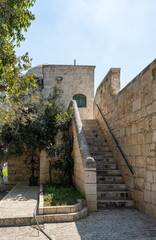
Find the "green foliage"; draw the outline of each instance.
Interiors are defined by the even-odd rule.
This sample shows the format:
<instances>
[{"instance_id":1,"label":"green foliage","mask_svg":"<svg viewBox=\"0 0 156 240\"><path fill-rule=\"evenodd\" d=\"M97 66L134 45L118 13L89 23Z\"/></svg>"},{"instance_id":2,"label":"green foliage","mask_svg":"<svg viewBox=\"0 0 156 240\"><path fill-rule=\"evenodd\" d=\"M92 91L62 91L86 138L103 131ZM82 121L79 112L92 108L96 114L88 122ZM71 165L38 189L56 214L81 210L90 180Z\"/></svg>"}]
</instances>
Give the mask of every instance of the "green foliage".
<instances>
[{"instance_id":1,"label":"green foliage","mask_svg":"<svg viewBox=\"0 0 156 240\"><path fill-rule=\"evenodd\" d=\"M4 125L1 132L1 150L5 145L7 156L20 156L26 152L28 152L33 155L42 150L46 150L49 145L55 143L55 137L60 127L57 123L57 117L60 113L62 116L63 106L60 101L61 97L60 96L61 91L58 87L54 87L53 94L46 98L38 91L35 89L31 89L29 93L21 96L20 101L20 106L17 110L18 114L18 118L12 122L11 126L7 124Z\"/></svg>"},{"instance_id":2,"label":"green foliage","mask_svg":"<svg viewBox=\"0 0 156 240\"><path fill-rule=\"evenodd\" d=\"M70 205L75 204L77 203L77 199L81 199L84 198L82 194L79 192L73 187L58 187L46 185L44 185L44 201L46 206L57 206Z\"/></svg>"},{"instance_id":3,"label":"green foliage","mask_svg":"<svg viewBox=\"0 0 156 240\"><path fill-rule=\"evenodd\" d=\"M50 166L50 178L52 181L51 172L53 169L62 173L60 174L59 179L60 177L60 183L64 186L72 183L72 178L71 180L72 175L74 162L72 157L71 155L73 148L73 136L70 134L69 129L71 125L71 121L73 117L73 110L74 109L70 108L68 114L67 112L63 114L57 115L56 120L57 118L57 123L59 128L62 133L62 136L60 140L55 144L50 143L49 151L49 155L56 158L54 159L56 159L53 164L51 161Z\"/></svg>"},{"instance_id":4,"label":"green foliage","mask_svg":"<svg viewBox=\"0 0 156 240\"><path fill-rule=\"evenodd\" d=\"M26 71L30 67L30 63L31 59L29 58L28 53L20 57L16 57L15 47L19 47L21 41L25 40L23 33L23 31L27 31L27 29L30 25L32 20L34 20L34 16L29 9L34 5L35 0L1 0L0 3L0 86L5 86L5 91L0 96L0 101L4 106L3 108L1 104L0 111L1 121L9 122L9 118L13 119L16 118L15 112L17 108L17 104L19 100L21 93L27 92L30 85L31 84L35 86L35 81L32 74L28 75L22 75L22 71ZM6 106L10 106L7 108L6 110Z\"/></svg>"}]
</instances>

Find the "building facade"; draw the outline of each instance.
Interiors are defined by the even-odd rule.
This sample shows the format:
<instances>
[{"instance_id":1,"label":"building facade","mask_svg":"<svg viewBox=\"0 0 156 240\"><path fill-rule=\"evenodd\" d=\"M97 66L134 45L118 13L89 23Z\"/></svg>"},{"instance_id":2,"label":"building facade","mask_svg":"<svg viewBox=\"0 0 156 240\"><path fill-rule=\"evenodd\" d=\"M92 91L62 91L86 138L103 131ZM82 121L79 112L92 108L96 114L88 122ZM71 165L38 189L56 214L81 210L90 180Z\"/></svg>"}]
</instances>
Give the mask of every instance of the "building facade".
<instances>
[{"instance_id":1,"label":"building facade","mask_svg":"<svg viewBox=\"0 0 156 240\"><path fill-rule=\"evenodd\" d=\"M47 96L51 93L52 93L52 88L56 85L60 85L63 91L62 96L62 100L64 104L66 109L68 108L69 104L72 99L75 99L78 105L80 114L81 115L81 119L92 119L93 117L93 110L94 88L94 72L95 66L68 65L51 65L48 64L44 65L40 65L33 68L28 71L28 73L34 72L36 74L36 78L38 82L38 83L43 90Z\"/></svg>"}]
</instances>

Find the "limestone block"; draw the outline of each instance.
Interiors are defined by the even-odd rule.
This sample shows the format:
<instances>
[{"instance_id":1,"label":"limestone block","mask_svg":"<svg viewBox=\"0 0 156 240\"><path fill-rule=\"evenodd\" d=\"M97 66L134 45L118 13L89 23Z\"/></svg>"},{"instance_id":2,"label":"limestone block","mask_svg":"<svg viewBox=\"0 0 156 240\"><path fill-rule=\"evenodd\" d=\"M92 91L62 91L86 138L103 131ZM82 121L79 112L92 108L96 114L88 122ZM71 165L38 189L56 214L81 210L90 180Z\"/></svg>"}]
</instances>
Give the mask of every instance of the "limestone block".
<instances>
[{"instance_id":1,"label":"limestone block","mask_svg":"<svg viewBox=\"0 0 156 240\"><path fill-rule=\"evenodd\" d=\"M154 183L156 183L156 172L154 172Z\"/></svg>"},{"instance_id":2,"label":"limestone block","mask_svg":"<svg viewBox=\"0 0 156 240\"><path fill-rule=\"evenodd\" d=\"M149 93L147 94L142 96L141 101L141 103L142 107L148 105L152 102L152 97L151 93Z\"/></svg>"},{"instance_id":3,"label":"limestone block","mask_svg":"<svg viewBox=\"0 0 156 240\"><path fill-rule=\"evenodd\" d=\"M150 154L150 145L148 144L144 145L142 145L142 155L145 156L149 156Z\"/></svg>"},{"instance_id":4,"label":"limestone block","mask_svg":"<svg viewBox=\"0 0 156 240\"><path fill-rule=\"evenodd\" d=\"M149 121L147 117L146 119L145 119L137 124L138 130L138 132L144 132L149 131Z\"/></svg>"},{"instance_id":5,"label":"limestone block","mask_svg":"<svg viewBox=\"0 0 156 240\"><path fill-rule=\"evenodd\" d=\"M132 111L134 112L139 110L140 108L141 110L141 97L139 98L132 103Z\"/></svg>"},{"instance_id":6,"label":"limestone block","mask_svg":"<svg viewBox=\"0 0 156 240\"><path fill-rule=\"evenodd\" d=\"M137 132L137 124L133 123L132 126L132 134L136 134Z\"/></svg>"},{"instance_id":7,"label":"limestone block","mask_svg":"<svg viewBox=\"0 0 156 240\"><path fill-rule=\"evenodd\" d=\"M150 156L155 156L156 152L155 151L151 151L150 154Z\"/></svg>"},{"instance_id":8,"label":"limestone block","mask_svg":"<svg viewBox=\"0 0 156 240\"><path fill-rule=\"evenodd\" d=\"M154 143L153 142L150 146L150 150L155 150L156 144Z\"/></svg>"},{"instance_id":9,"label":"limestone block","mask_svg":"<svg viewBox=\"0 0 156 240\"><path fill-rule=\"evenodd\" d=\"M132 131L132 127L131 126L127 126L129 127L126 127L126 134L127 136L131 135Z\"/></svg>"},{"instance_id":10,"label":"limestone block","mask_svg":"<svg viewBox=\"0 0 156 240\"><path fill-rule=\"evenodd\" d=\"M156 217L156 205L154 205L150 203L149 202L146 206L146 214L147 214L151 216Z\"/></svg>"},{"instance_id":11,"label":"limestone block","mask_svg":"<svg viewBox=\"0 0 156 240\"><path fill-rule=\"evenodd\" d=\"M125 181L129 188L134 188L134 178L133 177L129 175L130 176L125 176L124 179L125 177Z\"/></svg>"},{"instance_id":12,"label":"limestone block","mask_svg":"<svg viewBox=\"0 0 156 240\"><path fill-rule=\"evenodd\" d=\"M59 206L61 207L57 206L56 208L56 212L59 213L70 213L70 207L66 206Z\"/></svg>"},{"instance_id":13,"label":"limestone block","mask_svg":"<svg viewBox=\"0 0 156 240\"><path fill-rule=\"evenodd\" d=\"M154 130L152 134L152 141L155 142L156 142L156 130Z\"/></svg>"},{"instance_id":14,"label":"limestone block","mask_svg":"<svg viewBox=\"0 0 156 240\"><path fill-rule=\"evenodd\" d=\"M150 132L146 133L145 137L146 145L148 143L152 143L152 134L153 133Z\"/></svg>"},{"instance_id":15,"label":"limestone block","mask_svg":"<svg viewBox=\"0 0 156 240\"><path fill-rule=\"evenodd\" d=\"M152 183L152 191L156 192L156 181L153 185Z\"/></svg>"},{"instance_id":16,"label":"limestone block","mask_svg":"<svg viewBox=\"0 0 156 240\"><path fill-rule=\"evenodd\" d=\"M145 184L145 190L147 190L151 191L151 188L152 184L147 182Z\"/></svg>"},{"instance_id":17,"label":"limestone block","mask_svg":"<svg viewBox=\"0 0 156 240\"><path fill-rule=\"evenodd\" d=\"M146 174L146 181L150 183L153 183L154 181L154 172L150 171L147 171Z\"/></svg>"},{"instance_id":18,"label":"limestone block","mask_svg":"<svg viewBox=\"0 0 156 240\"><path fill-rule=\"evenodd\" d=\"M96 185L96 171L86 171L86 175L85 173L86 177L85 182L88 183L95 183Z\"/></svg>"},{"instance_id":19,"label":"limestone block","mask_svg":"<svg viewBox=\"0 0 156 240\"><path fill-rule=\"evenodd\" d=\"M57 208L55 207L45 207L43 208L44 214L53 214L57 212Z\"/></svg>"},{"instance_id":20,"label":"limestone block","mask_svg":"<svg viewBox=\"0 0 156 240\"><path fill-rule=\"evenodd\" d=\"M97 184L86 184L86 194L88 195L89 194L90 195L98 193L97 192Z\"/></svg>"},{"instance_id":21,"label":"limestone block","mask_svg":"<svg viewBox=\"0 0 156 240\"><path fill-rule=\"evenodd\" d=\"M134 185L135 189L139 190L143 190L144 188L144 179L142 178L135 178L134 183Z\"/></svg>"},{"instance_id":22,"label":"limestone block","mask_svg":"<svg viewBox=\"0 0 156 240\"><path fill-rule=\"evenodd\" d=\"M142 167L136 167L135 169L135 173L136 177L145 178L146 174L146 168Z\"/></svg>"},{"instance_id":23,"label":"limestone block","mask_svg":"<svg viewBox=\"0 0 156 240\"><path fill-rule=\"evenodd\" d=\"M155 100L152 104L152 113L156 112L156 102Z\"/></svg>"},{"instance_id":24,"label":"limestone block","mask_svg":"<svg viewBox=\"0 0 156 240\"><path fill-rule=\"evenodd\" d=\"M134 155L137 156L141 155L141 145L134 145L136 146L131 146L130 151L131 151L131 155L134 156Z\"/></svg>"},{"instance_id":25,"label":"limestone block","mask_svg":"<svg viewBox=\"0 0 156 240\"><path fill-rule=\"evenodd\" d=\"M147 159L143 156L137 156L136 159L136 166L139 167L146 167L146 164L145 159Z\"/></svg>"},{"instance_id":26,"label":"limestone block","mask_svg":"<svg viewBox=\"0 0 156 240\"><path fill-rule=\"evenodd\" d=\"M120 131L120 137L124 137L125 135L125 128L121 128Z\"/></svg>"},{"instance_id":27,"label":"limestone block","mask_svg":"<svg viewBox=\"0 0 156 240\"><path fill-rule=\"evenodd\" d=\"M152 114L153 111L152 106L151 104L146 106L146 111L148 115Z\"/></svg>"},{"instance_id":28,"label":"limestone block","mask_svg":"<svg viewBox=\"0 0 156 240\"><path fill-rule=\"evenodd\" d=\"M147 170L150 171L155 171L156 170L156 166L148 165L147 166Z\"/></svg>"},{"instance_id":29,"label":"limestone block","mask_svg":"<svg viewBox=\"0 0 156 240\"><path fill-rule=\"evenodd\" d=\"M153 116L152 119L152 129L156 129L156 116Z\"/></svg>"},{"instance_id":30,"label":"limestone block","mask_svg":"<svg viewBox=\"0 0 156 240\"><path fill-rule=\"evenodd\" d=\"M156 205L156 192L151 192L151 199L153 204Z\"/></svg>"},{"instance_id":31,"label":"limestone block","mask_svg":"<svg viewBox=\"0 0 156 240\"><path fill-rule=\"evenodd\" d=\"M137 136L137 144L145 144L145 134L144 133L140 134L141 133L137 134L136 138Z\"/></svg>"},{"instance_id":32,"label":"limestone block","mask_svg":"<svg viewBox=\"0 0 156 240\"><path fill-rule=\"evenodd\" d=\"M88 211L97 211L97 202L93 201L95 202L87 202L87 205Z\"/></svg>"},{"instance_id":33,"label":"limestone block","mask_svg":"<svg viewBox=\"0 0 156 240\"><path fill-rule=\"evenodd\" d=\"M147 202L151 202L151 192L146 190L144 190L144 201Z\"/></svg>"},{"instance_id":34,"label":"limestone block","mask_svg":"<svg viewBox=\"0 0 156 240\"><path fill-rule=\"evenodd\" d=\"M144 201L144 196L143 192L138 190L134 190L133 195L134 200L139 203Z\"/></svg>"},{"instance_id":35,"label":"limestone block","mask_svg":"<svg viewBox=\"0 0 156 240\"><path fill-rule=\"evenodd\" d=\"M86 201L89 202L97 202L97 195L95 194L87 194L86 197Z\"/></svg>"}]
</instances>

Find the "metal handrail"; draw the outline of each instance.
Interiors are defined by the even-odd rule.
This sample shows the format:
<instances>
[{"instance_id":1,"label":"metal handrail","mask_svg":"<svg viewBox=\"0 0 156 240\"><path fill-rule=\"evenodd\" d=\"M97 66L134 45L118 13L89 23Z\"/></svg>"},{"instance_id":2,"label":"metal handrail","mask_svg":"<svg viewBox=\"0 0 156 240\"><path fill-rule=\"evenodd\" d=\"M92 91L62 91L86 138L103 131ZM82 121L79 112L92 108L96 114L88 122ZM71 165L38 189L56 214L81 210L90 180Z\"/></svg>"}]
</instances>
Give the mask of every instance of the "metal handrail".
<instances>
[{"instance_id":1,"label":"metal handrail","mask_svg":"<svg viewBox=\"0 0 156 240\"><path fill-rule=\"evenodd\" d=\"M124 154L117 141L109 126L109 125L106 120L102 112L101 111L100 107L99 107L97 103L96 105L101 115L109 130L116 144L116 145L118 148L120 152L128 167L131 173L134 175L134 173L127 160Z\"/></svg>"}]
</instances>

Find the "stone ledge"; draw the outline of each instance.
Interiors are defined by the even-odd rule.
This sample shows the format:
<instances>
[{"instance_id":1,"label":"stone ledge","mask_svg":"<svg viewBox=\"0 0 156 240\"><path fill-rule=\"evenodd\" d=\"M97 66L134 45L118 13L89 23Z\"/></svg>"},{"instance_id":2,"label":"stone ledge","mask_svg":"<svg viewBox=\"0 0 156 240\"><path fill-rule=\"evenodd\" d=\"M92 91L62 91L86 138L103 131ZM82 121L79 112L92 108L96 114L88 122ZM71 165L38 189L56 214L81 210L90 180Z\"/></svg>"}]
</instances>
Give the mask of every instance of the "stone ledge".
<instances>
[{"instance_id":1,"label":"stone ledge","mask_svg":"<svg viewBox=\"0 0 156 240\"><path fill-rule=\"evenodd\" d=\"M85 207L83 207L80 211L71 213L61 214L53 214L43 215L43 219L44 223L59 222L68 222L77 220L86 216L87 214L87 208ZM38 220L38 215L37 218Z\"/></svg>"},{"instance_id":2,"label":"stone ledge","mask_svg":"<svg viewBox=\"0 0 156 240\"><path fill-rule=\"evenodd\" d=\"M89 168L90 169L96 169L96 161L91 157L88 146L84 132L83 127L80 116L76 101L74 100L72 100L69 107L71 106L74 107L74 121L77 137L82 160L83 160L83 165L85 169Z\"/></svg>"},{"instance_id":3,"label":"stone ledge","mask_svg":"<svg viewBox=\"0 0 156 240\"><path fill-rule=\"evenodd\" d=\"M36 216L39 223L40 224L46 223L67 222L74 221L84 217L87 215L87 208L85 207L83 207L80 211L72 213L60 214L54 214L42 215L38 215ZM0 218L0 227L13 226L33 225L36 224L34 217L19 217L15 218Z\"/></svg>"},{"instance_id":4,"label":"stone ledge","mask_svg":"<svg viewBox=\"0 0 156 240\"><path fill-rule=\"evenodd\" d=\"M54 214L60 214L75 213L81 210L82 208L82 206L86 205L86 201L82 199L78 199L76 204L67 206L50 206L44 207L43 190L43 185L40 186L39 204L38 209L38 213L39 215Z\"/></svg>"}]
</instances>

